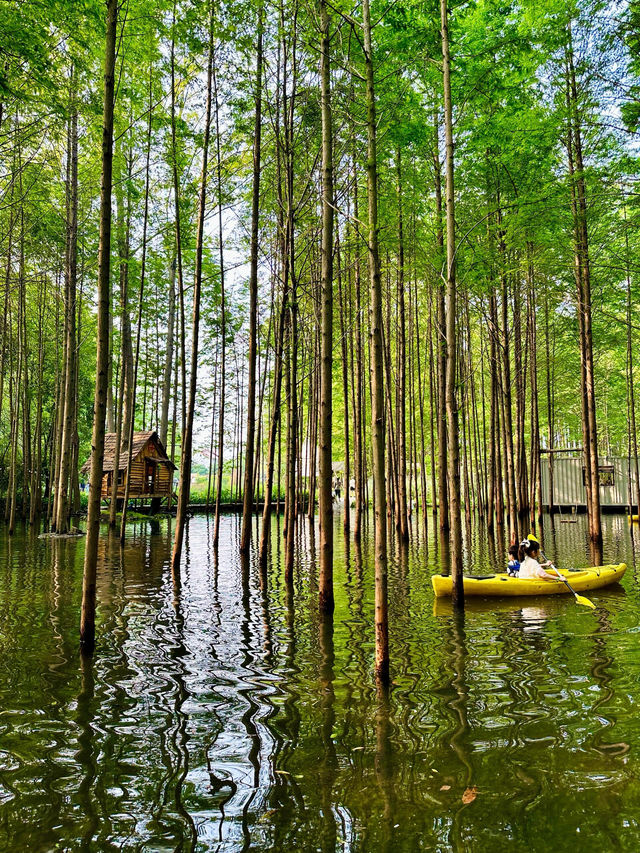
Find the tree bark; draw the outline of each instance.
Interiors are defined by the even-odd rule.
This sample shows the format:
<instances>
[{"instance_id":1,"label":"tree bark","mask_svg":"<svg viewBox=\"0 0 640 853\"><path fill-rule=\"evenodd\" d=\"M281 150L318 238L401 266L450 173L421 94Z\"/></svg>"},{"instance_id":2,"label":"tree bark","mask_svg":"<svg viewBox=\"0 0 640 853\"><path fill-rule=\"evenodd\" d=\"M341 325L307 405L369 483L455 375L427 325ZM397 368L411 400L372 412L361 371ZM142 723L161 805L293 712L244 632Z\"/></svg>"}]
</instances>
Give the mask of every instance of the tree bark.
<instances>
[{"instance_id":1,"label":"tree bark","mask_svg":"<svg viewBox=\"0 0 640 853\"><path fill-rule=\"evenodd\" d=\"M216 166L218 219L218 244L220 284L220 310L221 314L220 325L221 352L220 379L220 403L218 415L217 474L213 542L213 547L217 548L219 540L221 498L224 454L225 403L226 387L226 309L223 216L222 171L220 120L216 60L214 51L212 68L214 92L216 140Z\"/></svg>"},{"instance_id":2,"label":"tree bark","mask_svg":"<svg viewBox=\"0 0 640 853\"><path fill-rule=\"evenodd\" d=\"M100 524L101 489L103 469L105 425L107 403L109 350L111 216L114 106L114 78L118 7L118 0L107 0L106 40L104 72L104 93L102 147L102 167L98 272L98 317L96 375L90 482L83 576L82 607L80 630L80 644L83 653L92 654L95 645L96 578Z\"/></svg>"},{"instance_id":3,"label":"tree bark","mask_svg":"<svg viewBox=\"0 0 640 853\"><path fill-rule=\"evenodd\" d=\"M251 234L249 288L249 339L246 431L244 471L243 513L240 546L241 553L248 553L251 540L251 519L254 498L253 481L253 470L255 431L256 387L257 336L258 265L258 249L261 159L262 94L263 48L263 7L260 5L258 24L255 81L255 105L253 159Z\"/></svg>"},{"instance_id":4,"label":"tree bark","mask_svg":"<svg viewBox=\"0 0 640 853\"><path fill-rule=\"evenodd\" d=\"M632 457L634 472L635 489L630 503L633 504L633 498L635 498L636 513L640 513L640 465L638 453L638 444L636 426L636 413L633 358L632 323L632 306L628 226L626 212L626 203L623 198L625 227L625 257L627 300L627 349L629 396L629 403L631 442L633 452ZM630 513L633 513L633 505L630 505Z\"/></svg>"},{"instance_id":5,"label":"tree bark","mask_svg":"<svg viewBox=\"0 0 640 853\"><path fill-rule=\"evenodd\" d=\"M366 405L364 396L365 392L365 384L363 376L363 369L365 356L362 341L362 314L360 252L357 240L354 250L355 324L355 370L354 415L355 424L354 435L355 472L354 542L360 542L361 535L362 514L365 502L365 487L366 483L365 466L365 434L364 425ZM355 221L359 222L358 189L358 177L354 154L353 163L353 185L354 215Z\"/></svg>"},{"instance_id":6,"label":"tree bark","mask_svg":"<svg viewBox=\"0 0 640 853\"><path fill-rule=\"evenodd\" d=\"M351 469L350 443L351 429L349 417L349 379L348 332L346 324L346 317L348 305L348 296L346 292L346 283L343 287L343 274L342 259L340 243L336 239L340 319L340 330L342 365L342 379L344 423L345 455L345 464L343 490L343 533L348 536L350 529L350 491Z\"/></svg>"},{"instance_id":7,"label":"tree bark","mask_svg":"<svg viewBox=\"0 0 640 853\"><path fill-rule=\"evenodd\" d=\"M197 388L199 331L204 227L208 170L208 161L212 107L213 28L213 4L212 2L209 25L209 40L207 74L207 94L202 157L202 163L196 236L192 324L189 398L181 454L179 490L174 541L171 559L171 567L174 584L179 584L180 572L180 564L190 490L193 435L193 426Z\"/></svg>"},{"instance_id":8,"label":"tree bark","mask_svg":"<svg viewBox=\"0 0 640 853\"><path fill-rule=\"evenodd\" d=\"M593 560L598 565L602 559L602 538L595 387L592 330L590 263L586 192L582 146L582 134L574 60L571 27L569 23L568 30L567 61L567 95L569 130L568 145L570 180L572 190L575 238L576 270L582 372L584 381L583 441L587 478L590 482L590 500L588 506L588 521Z\"/></svg>"},{"instance_id":9,"label":"tree bark","mask_svg":"<svg viewBox=\"0 0 640 853\"><path fill-rule=\"evenodd\" d=\"M75 84L72 73L70 85L71 115L69 120L68 147L69 167L68 171L67 204L65 299L65 347L66 359L64 373L62 432L59 452L61 458L56 507L55 531L60 534L67 533L69 528L69 484L71 471L72 443L76 430L75 417L76 413L75 376L77 362L76 339L76 298L77 264L78 158L77 106L75 100Z\"/></svg>"},{"instance_id":10,"label":"tree bark","mask_svg":"<svg viewBox=\"0 0 640 853\"><path fill-rule=\"evenodd\" d=\"M326 0L320 0L321 54L320 65L322 133L322 229L321 252L321 320L320 377L319 528L319 610L324 613L332 613L334 609L333 576L333 513L332 490L332 410L333 324L333 239L334 217L333 153L331 95L330 44L330 17L328 13Z\"/></svg>"},{"instance_id":11,"label":"tree bark","mask_svg":"<svg viewBox=\"0 0 640 853\"><path fill-rule=\"evenodd\" d=\"M528 288L529 362L531 393L531 409L532 413L531 428L531 461L530 518L531 524L535 527L536 523L542 521L542 491L540 441L537 342L535 288L534 269L531 244L527 245Z\"/></svg>"},{"instance_id":12,"label":"tree bark","mask_svg":"<svg viewBox=\"0 0 640 853\"><path fill-rule=\"evenodd\" d=\"M131 475L133 455L133 439L135 420L135 405L138 377L142 318L146 268L150 177L150 162L153 110L152 90L153 78L153 65L149 71L149 90L145 176L144 206L142 238L142 251L136 325L136 342L133 369L131 403L131 416L127 425L128 432L125 436L127 455L124 492L120 529L120 544L124 546L131 481ZM170 472L171 481L169 501L170 506L173 483L173 471ZM175 404L174 406L174 427L175 431ZM169 397L169 391L167 391L167 406ZM173 447L171 457L173 462Z\"/></svg>"},{"instance_id":13,"label":"tree bark","mask_svg":"<svg viewBox=\"0 0 640 853\"><path fill-rule=\"evenodd\" d=\"M404 233L402 188L402 163L400 147L398 148L396 158L398 209L398 273L397 282L399 317L399 339L397 343L398 355L398 371L399 375L397 408L398 456L397 464L398 476L398 499L399 533L401 540L407 542L409 538L407 499L407 459L406 436L406 344L405 285Z\"/></svg>"},{"instance_id":14,"label":"tree bark","mask_svg":"<svg viewBox=\"0 0 640 853\"><path fill-rule=\"evenodd\" d=\"M452 600L455 608L462 609L464 605L460 487L458 416L456 393L456 366L457 346L456 323L456 260L454 186L454 153L451 84L451 64L449 42L447 0L440 0L443 65L444 113L446 156L446 236L447 266L445 303L447 360L446 367L447 461L450 539L450 557L452 577Z\"/></svg>"},{"instance_id":15,"label":"tree bark","mask_svg":"<svg viewBox=\"0 0 640 853\"><path fill-rule=\"evenodd\" d=\"M437 331L436 366L438 461L438 505L440 530L446 533L449 529L449 507L447 473L448 468L447 455L446 375L447 354L445 292L446 282L439 281L437 291L436 327ZM439 120L437 106L434 111L434 173L436 208L436 232L438 252L444 269L445 260L443 223L442 225L443 209L441 171L439 148Z\"/></svg>"},{"instance_id":16,"label":"tree bark","mask_svg":"<svg viewBox=\"0 0 640 853\"><path fill-rule=\"evenodd\" d=\"M180 190L177 155L176 98L175 71L175 35L176 13L176 0L174 0L173 11L172 34L170 57L171 73L171 133L172 173L175 213L176 258L177 262L179 322L180 326L179 340L180 346L181 406L181 429L184 436L186 417L186 340L182 243L182 234L180 200ZM143 412L143 430L144 428L144 410Z\"/></svg>"},{"instance_id":17,"label":"tree bark","mask_svg":"<svg viewBox=\"0 0 640 853\"><path fill-rule=\"evenodd\" d=\"M169 268L169 288L167 312L167 326L165 359L162 388L161 417L159 431L159 439L166 449L168 435L169 409L171 394L171 378L174 352L175 298L176 258L174 255Z\"/></svg>"},{"instance_id":18,"label":"tree bark","mask_svg":"<svg viewBox=\"0 0 640 853\"><path fill-rule=\"evenodd\" d=\"M372 441L373 471L375 503L375 531L374 535L375 563L375 620L376 636L375 671L377 680L385 685L389 680L389 651L387 554L385 458L385 408L382 295L379 249L377 147L376 107L369 0L363 0L364 53L365 65L367 120L367 177L368 199L368 247L370 290L370 330Z\"/></svg>"}]
</instances>

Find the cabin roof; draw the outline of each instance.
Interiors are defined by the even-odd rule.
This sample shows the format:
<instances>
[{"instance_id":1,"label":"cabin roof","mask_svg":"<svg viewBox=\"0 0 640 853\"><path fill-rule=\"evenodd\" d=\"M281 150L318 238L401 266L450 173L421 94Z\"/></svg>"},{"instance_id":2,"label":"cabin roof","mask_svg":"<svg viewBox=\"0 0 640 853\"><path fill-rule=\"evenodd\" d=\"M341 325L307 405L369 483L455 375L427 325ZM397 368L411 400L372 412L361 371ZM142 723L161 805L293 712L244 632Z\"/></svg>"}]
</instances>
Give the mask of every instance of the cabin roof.
<instances>
[{"instance_id":1,"label":"cabin roof","mask_svg":"<svg viewBox=\"0 0 640 853\"><path fill-rule=\"evenodd\" d=\"M175 471L176 467L168 457L164 448L155 431L133 432L132 459L137 457L152 440L160 454L158 461L168 465ZM106 433L105 438L103 474L114 470L114 462L116 447L116 433ZM128 454L124 449L123 443L120 450L119 471L127 468ZM91 464L91 456L87 459L80 471L85 474L89 473Z\"/></svg>"}]
</instances>

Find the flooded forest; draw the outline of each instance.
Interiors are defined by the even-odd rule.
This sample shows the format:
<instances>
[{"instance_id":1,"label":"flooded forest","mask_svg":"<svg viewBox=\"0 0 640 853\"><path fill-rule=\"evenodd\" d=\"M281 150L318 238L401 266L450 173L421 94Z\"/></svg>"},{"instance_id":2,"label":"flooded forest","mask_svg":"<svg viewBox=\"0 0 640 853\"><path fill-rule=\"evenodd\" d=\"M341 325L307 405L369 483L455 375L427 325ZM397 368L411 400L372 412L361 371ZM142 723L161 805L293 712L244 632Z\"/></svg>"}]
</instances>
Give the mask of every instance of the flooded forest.
<instances>
[{"instance_id":1,"label":"flooded forest","mask_svg":"<svg viewBox=\"0 0 640 853\"><path fill-rule=\"evenodd\" d=\"M636 190L640 117L640 3L636 0L405 2L154 0L21 1L0 7L0 587L0 850L132 850L511 851L636 850L640 844L640 736L636 708L640 698L639 466L635 360L640 352L640 206Z\"/></svg>"}]
</instances>

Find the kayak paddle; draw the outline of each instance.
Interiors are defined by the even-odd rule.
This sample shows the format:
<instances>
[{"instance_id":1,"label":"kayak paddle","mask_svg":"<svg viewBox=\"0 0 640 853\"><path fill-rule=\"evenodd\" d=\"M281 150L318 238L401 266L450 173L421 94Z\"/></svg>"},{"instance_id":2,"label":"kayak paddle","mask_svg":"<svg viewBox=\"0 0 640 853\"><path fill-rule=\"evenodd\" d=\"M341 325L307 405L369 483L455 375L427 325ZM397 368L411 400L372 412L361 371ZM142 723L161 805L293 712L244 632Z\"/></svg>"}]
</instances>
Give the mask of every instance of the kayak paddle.
<instances>
[{"instance_id":1,"label":"kayak paddle","mask_svg":"<svg viewBox=\"0 0 640 853\"><path fill-rule=\"evenodd\" d=\"M552 563L550 563L550 568L554 570L558 576L558 577L568 588L574 595L577 603L595 610L595 606L592 601L585 597L578 594L573 588L565 577L561 575L556 566ZM547 559L543 552L541 552L543 559Z\"/></svg>"}]
</instances>

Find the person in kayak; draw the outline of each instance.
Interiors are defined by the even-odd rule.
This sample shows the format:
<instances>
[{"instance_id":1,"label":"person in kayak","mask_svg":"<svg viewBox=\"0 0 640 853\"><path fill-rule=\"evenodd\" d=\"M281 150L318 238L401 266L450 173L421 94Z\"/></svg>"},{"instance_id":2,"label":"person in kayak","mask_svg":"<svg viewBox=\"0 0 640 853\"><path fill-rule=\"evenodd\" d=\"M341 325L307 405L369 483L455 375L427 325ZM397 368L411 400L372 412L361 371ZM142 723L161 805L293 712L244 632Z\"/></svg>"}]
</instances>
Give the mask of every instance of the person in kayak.
<instances>
[{"instance_id":1,"label":"person in kayak","mask_svg":"<svg viewBox=\"0 0 640 853\"><path fill-rule=\"evenodd\" d=\"M519 553L518 546L512 544L509 548L509 559L507 569L508 575L512 577L518 577L520 568Z\"/></svg>"},{"instance_id":2,"label":"person in kayak","mask_svg":"<svg viewBox=\"0 0 640 853\"><path fill-rule=\"evenodd\" d=\"M558 582L558 576L545 571L545 567L550 566L550 561L541 564L538 560L540 549L540 545L537 539L532 535L520 543L519 549L520 569L518 575L519 578L528 579L541 579Z\"/></svg>"}]
</instances>

